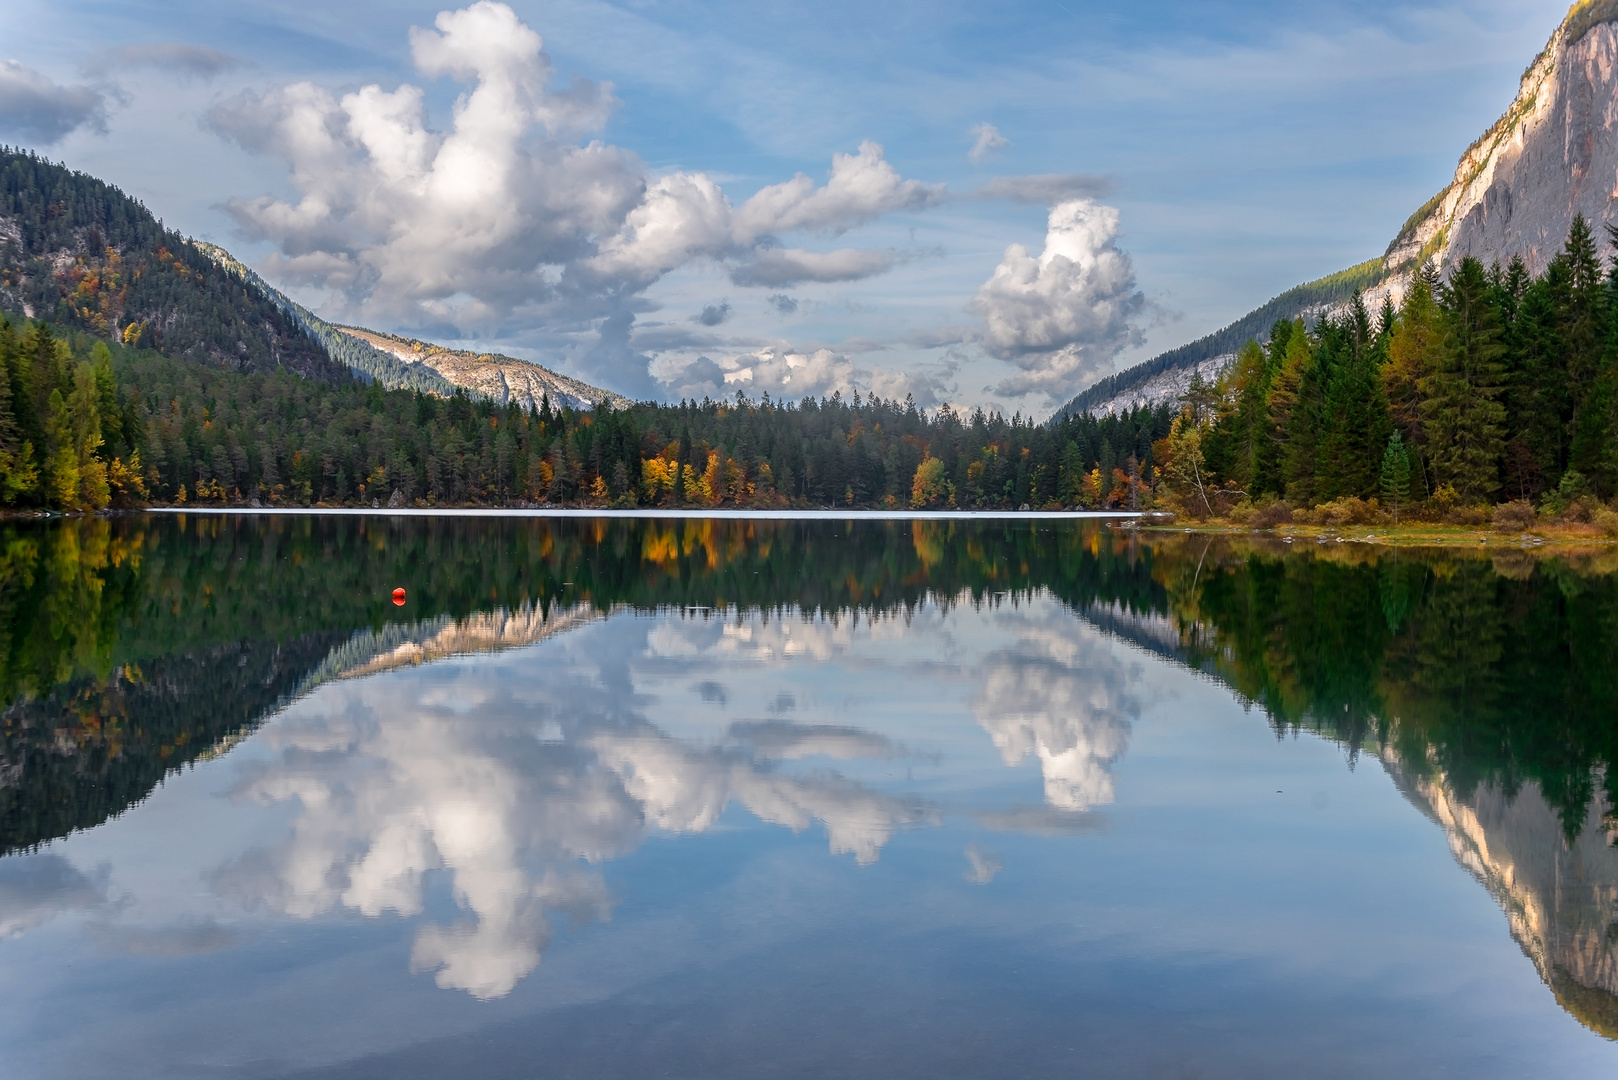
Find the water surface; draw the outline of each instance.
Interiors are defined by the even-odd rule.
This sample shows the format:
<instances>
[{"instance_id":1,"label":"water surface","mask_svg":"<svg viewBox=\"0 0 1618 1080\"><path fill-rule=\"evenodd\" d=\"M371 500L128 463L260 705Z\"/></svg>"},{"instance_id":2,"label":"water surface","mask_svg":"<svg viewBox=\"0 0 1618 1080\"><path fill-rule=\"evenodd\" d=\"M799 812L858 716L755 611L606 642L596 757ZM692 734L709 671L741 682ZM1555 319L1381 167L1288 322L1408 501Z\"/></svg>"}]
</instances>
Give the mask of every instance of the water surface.
<instances>
[{"instance_id":1,"label":"water surface","mask_svg":"<svg viewBox=\"0 0 1618 1080\"><path fill-rule=\"evenodd\" d=\"M1608 1076L1618 1061L1618 853L1611 847L1618 726L1618 585L1610 558L1397 554L1359 545L1297 545L1141 534L1095 522L831 522L259 517L191 515L5 526L0 546L0 1075L26 1077Z\"/></svg>"}]
</instances>

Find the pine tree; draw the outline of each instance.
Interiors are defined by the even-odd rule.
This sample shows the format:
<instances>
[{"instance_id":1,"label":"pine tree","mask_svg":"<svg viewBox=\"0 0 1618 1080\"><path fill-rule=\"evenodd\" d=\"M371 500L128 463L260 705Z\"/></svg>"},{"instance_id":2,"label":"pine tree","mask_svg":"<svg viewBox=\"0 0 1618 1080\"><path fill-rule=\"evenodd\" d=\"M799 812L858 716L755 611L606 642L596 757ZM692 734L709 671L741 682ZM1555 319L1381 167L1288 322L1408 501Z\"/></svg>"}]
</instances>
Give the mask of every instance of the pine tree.
<instances>
[{"instance_id":1,"label":"pine tree","mask_svg":"<svg viewBox=\"0 0 1618 1080\"><path fill-rule=\"evenodd\" d=\"M1399 433L1396 429L1390 437L1380 465L1379 484L1382 503L1393 510L1396 525L1399 513L1410 497L1411 467L1410 457Z\"/></svg>"},{"instance_id":2,"label":"pine tree","mask_svg":"<svg viewBox=\"0 0 1618 1080\"><path fill-rule=\"evenodd\" d=\"M1438 355L1442 348L1442 328L1434 292L1437 280L1436 269L1429 263L1415 274L1403 299L1396 327L1389 340L1387 361L1381 371L1381 380L1392 423L1402 434L1402 441L1411 457L1418 489L1426 493L1421 453L1425 442L1421 414L1421 383L1436 368Z\"/></svg>"},{"instance_id":3,"label":"pine tree","mask_svg":"<svg viewBox=\"0 0 1618 1080\"><path fill-rule=\"evenodd\" d=\"M1452 486L1462 498L1475 503L1489 498L1499 489L1499 467L1504 444L1505 409L1499 400L1503 390L1504 372L1499 311L1492 297L1487 275L1478 259L1468 257L1458 266L1449 282L1442 287L1440 301L1443 312L1444 340L1436 369L1421 381L1423 426L1428 439L1435 484Z\"/></svg>"},{"instance_id":4,"label":"pine tree","mask_svg":"<svg viewBox=\"0 0 1618 1080\"><path fill-rule=\"evenodd\" d=\"M0 336L0 504L10 505L32 494L37 485L38 471L33 462L33 446L23 438L12 405L11 362L16 352L9 325L4 328L4 336Z\"/></svg>"},{"instance_id":5,"label":"pine tree","mask_svg":"<svg viewBox=\"0 0 1618 1080\"><path fill-rule=\"evenodd\" d=\"M1576 424L1579 411L1597 376L1600 364L1604 313L1601 266L1588 223L1582 214L1576 214L1560 258L1567 269L1563 287L1556 290L1557 326L1565 354L1565 368L1571 400L1570 427Z\"/></svg>"},{"instance_id":6,"label":"pine tree","mask_svg":"<svg viewBox=\"0 0 1618 1080\"><path fill-rule=\"evenodd\" d=\"M1263 476L1268 439L1268 413L1267 402L1272 376L1269 359L1257 342L1250 340L1238 353L1231 376L1235 405L1229 417L1231 459L1227 474L1243 490L1253 494L1259 491Z\"/></svg>"},{"instance_id":7,"label":"pine tree","mask_svg":"<svg viewBox=\"0 0 1618 1080\"><path fill-rule=\"evenodd\" d=\"M1275 447L1273 466L1259 486L1261 493L1286 494L1287 470L1291 449L1292 421L1297 410L1305 376L1312 366L1313 347L1308 335L1298 323L1287 336L1286 349L1270 385L1267 401L1269 439Z\"/></svg>"}]
</instances>

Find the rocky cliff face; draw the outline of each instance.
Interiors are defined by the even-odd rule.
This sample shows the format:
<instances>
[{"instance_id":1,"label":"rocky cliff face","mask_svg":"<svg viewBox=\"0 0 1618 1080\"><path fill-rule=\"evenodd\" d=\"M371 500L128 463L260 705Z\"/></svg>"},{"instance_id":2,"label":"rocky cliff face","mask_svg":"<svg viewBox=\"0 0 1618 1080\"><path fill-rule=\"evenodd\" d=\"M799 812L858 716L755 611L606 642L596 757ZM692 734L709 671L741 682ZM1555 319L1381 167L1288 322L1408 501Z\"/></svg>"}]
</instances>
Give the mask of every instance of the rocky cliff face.
<instances>
[{"instance_id":1,"label":"rocky cliff face","mask_svg":"<svg viewBox=\"0 0 1618 1080\"><path fill-rule=\"evenodd\" d=\"M1585 0L1575 7L1522 77L1518 95L1502 117L1462 155L1451 183L1412 217L1389 247L1383 263L1398 293L1414 268L1434 257L1447 270L1469 255L1487 264L1520 255L1533 273L1539 273L1562 246L1576 213L1595 224L1618 223L1618 22L1618 0Z\"/></svg>"}]
</instances>

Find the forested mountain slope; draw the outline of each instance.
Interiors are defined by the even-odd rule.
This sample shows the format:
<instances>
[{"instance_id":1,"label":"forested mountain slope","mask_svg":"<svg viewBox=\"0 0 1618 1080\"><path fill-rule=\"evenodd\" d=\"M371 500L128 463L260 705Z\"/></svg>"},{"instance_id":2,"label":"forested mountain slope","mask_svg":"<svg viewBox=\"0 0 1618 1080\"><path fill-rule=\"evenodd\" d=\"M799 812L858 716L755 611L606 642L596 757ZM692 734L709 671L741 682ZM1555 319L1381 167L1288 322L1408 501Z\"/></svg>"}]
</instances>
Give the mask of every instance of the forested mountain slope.
<instances>
[{"instance_id":1,"label":"forested mountain slope","mask_svg":"<svg viewBox=\"0 0 1618 1080\"><path fill-rule=\"evenodd\" d=\"M1468 256L1487 266L1521 256L1528 274L1541 274L1563 245L1575 216L1582 215L1603 238L1602 224L1618 221L1613 178L1618 175L1618 0L1579 0L1523 74L1518 94L1504 114L1462 154L1450 183L1409 217L1380 258L1287 292L1221 330L1094 384L1057 411L1057 415L1109 410L1114 404L1137 405L1155 398L1141 392L1152 381L1160 399L1182 391L1194 368L1214 358L1231 356L1250 337L1261 338L1274 323L1341 309L1354 289L1364 290L1368 309L1375 311L1385 296L1399 303L1418 267L1433 261L1445 276Z\"/></svg>"},{"instance_id":2,"label":"forested mountain slope","mask_svg":"<svg viewBox=\"0 0 1618 1080\"><path fill-rule=\"evenodd\" d=\"M345 370L266 296L226 272L179 234L164 227L142 204L102 181L20 151L0 147L0 308L199 363L245 371L269 371L281 367L315 378L342 378Z\"/></svg>"}]
</instances>

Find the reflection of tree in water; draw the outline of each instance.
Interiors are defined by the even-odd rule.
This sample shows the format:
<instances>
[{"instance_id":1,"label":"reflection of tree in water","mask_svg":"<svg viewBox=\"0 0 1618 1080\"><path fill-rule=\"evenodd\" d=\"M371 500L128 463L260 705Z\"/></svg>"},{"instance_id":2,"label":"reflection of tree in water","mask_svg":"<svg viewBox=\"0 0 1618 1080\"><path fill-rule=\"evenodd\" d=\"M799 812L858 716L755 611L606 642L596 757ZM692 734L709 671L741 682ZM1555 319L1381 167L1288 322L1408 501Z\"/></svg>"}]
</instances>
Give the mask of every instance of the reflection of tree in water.
<instances>
[{"instance_id":1,"label":"reflection of tree in water","mask_svg":"<svg viewBox=\"0 0 1618 1080\"><path fill-rule=\"evenodd\" d=\"M164 775L263 717L342 643L357 634L386 638L399 623L388 593L399 583L409 588L405 637L418 625L500 609L533 611L543 620L556 608L794 608L809 612L904 612L934 598L949 602L1050 589L1071 603L1110 602L1141 610L1162 610L1164 595L1139 544L1101 534L1012 521L985 525L763 521L261 517L203 514L0 524L0 851L38 843L96 823L143 798Z\"/></svg>"},{"instance_id":2,"label":"reflection of tree in water","mask_svg":"<svg viewBox=\"0 0 1618 1080\"><path fill-rule=\"evenodd\" d=\"M1618 639L1618 583L1609 567L1591 572L1564 560L1489 559L1431 553L1313 550L1284 554L1278 545L1227 544L1205 563L1194 590L1171 578L1171 605L1180 616L1187 657L1266 709L1278 734L1305 729L1380 756L1412 802L1443 825L1456 856L1501 902L1516 936L1562 1004L1593 1029L1618 1038L1618 932L1618 852L1611 844L1618 772L1618 667L1611 662ZM1174 552L1158 550L1157 565L1174 565Z\"/></svg>"},{"instance_id":3,"label":"reflection of tree in water","mask_svg":"<svg viewBox=\"0 0 1618 1080\"><path fill-rule=\"evenodd\" d=\"M247 730L288 698L309 668L320 661L340 639L328 633L281 644L247 641L164 657L146 664L118 669L105 679L85 678L68 681L43 698L19 701L6 711L0 731L0 856L99 824L141 800L172 770Z\"/></svg>"},{"instance_id":4,"label":"reflection of tree in water","mask_svg":"<svg viewBox=\"0 0 1618 1080\"><path fill-rule=\"evenodd\" d=\"M1145 643L1216 676L1265 710L1278 733L1306 728L1389 761L1422 807L1448 806L1453 823L1472 813L1480 824L1450 833L1492 839L1508 819L1485 808L1542 805L1560 836L1521 826L1521 850L1576 852L1596 880L1607 851L1604 821L1618 794L1618 589L1611 567L1566 559L1377 551L1360 545L1281 545L1201 537L1149 536L1041 523L668 521L250 518L195 514L187 519L145 517L0 526L0 841L6 851L92 824L140 799L163 775L253 723L358 634L385 641L490 611L610 610L614 607L908 614L928 600L990 602L1044 590L1075 610L1174 616L1182 627L1178 646ZM1068 676L1084 666L1029 647L1001 658L1001 678L979 698L978 715L1006 756L1039 755L1053 805L1094 805L1108 798L1106 765L1126 748L1132 713L1127 693L1099 700ZM1542 892L1546 912L1583 910L1576 933L1556 918L1518 940L1578 941L1574 952L1546 944L1541 970L1566 1004L1591 1017L1613 989L1597 956L1611 949L1601 904ZM699 821L640 777L645 802L672 822ZM1526 882L1530 877L1478 856L1480 880ZM402 630L386 592L406 584L412 600ZM1108 624L1128 637L1129 617Z\"/></svg>"}]
</instances>

